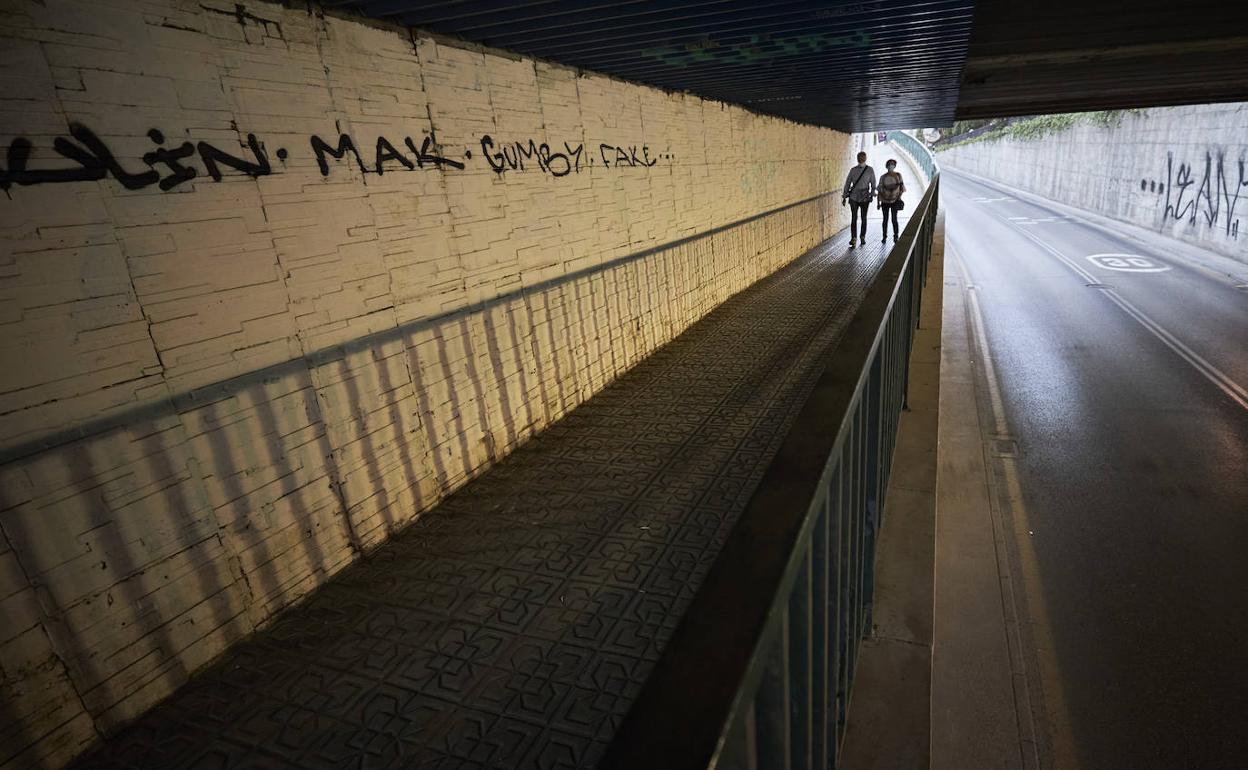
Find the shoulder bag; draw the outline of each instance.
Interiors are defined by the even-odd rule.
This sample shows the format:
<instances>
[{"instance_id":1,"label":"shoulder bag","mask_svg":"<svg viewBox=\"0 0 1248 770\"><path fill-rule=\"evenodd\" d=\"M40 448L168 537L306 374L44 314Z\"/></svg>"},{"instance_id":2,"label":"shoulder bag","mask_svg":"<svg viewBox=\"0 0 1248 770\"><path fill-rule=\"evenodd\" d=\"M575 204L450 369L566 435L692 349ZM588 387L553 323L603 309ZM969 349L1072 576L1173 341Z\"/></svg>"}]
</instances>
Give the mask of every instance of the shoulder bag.
<instances>
[{"instance_id":1,"label":"shoulder bag","mask_svg":"<svg viewBox=\"0 0 1248 770\"><path fill-rule=\"evenodd\" d=\"M896 211L904 210L905 206L904 200L900 197L900 193L899 196L891 205ZM899 187L902 184L899 176Z\"/></svg>"}]
</instances>

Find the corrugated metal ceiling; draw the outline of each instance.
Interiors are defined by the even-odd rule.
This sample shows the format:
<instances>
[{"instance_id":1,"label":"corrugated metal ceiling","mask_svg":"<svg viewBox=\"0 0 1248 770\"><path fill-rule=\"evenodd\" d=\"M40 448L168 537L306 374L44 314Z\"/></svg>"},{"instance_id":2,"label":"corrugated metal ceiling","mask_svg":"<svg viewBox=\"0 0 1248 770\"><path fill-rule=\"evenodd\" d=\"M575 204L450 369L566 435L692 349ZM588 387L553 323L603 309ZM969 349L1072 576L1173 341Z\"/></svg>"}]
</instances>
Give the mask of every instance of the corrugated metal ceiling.
<instances>
[{"instance_id":1,"label":"corrugated metal ceiling","mask_svg":"<svg viewBox=\"0 0 1248 770\"><path fill-rule=\"evenodd\" d=\"M682 90L807 123L854 131L950 124L953 118L971 31L973 0L878 0L839 2L745 2L741 0L625 0L619 3L590 0L329 0L326 5L667 89Z\"/></svg>"},{"instance_id":2,"label":"corrugated metal ceiling","mask_svg":"<svg viewBox=\"0 0 1248 770\"><path fill-rule=\"evenodd\" d=\"M1082 0L976 0L974 30L964 71L957 113L958 119L1248 100L1248 1L1234 0L1196 5L1165 0L1132 0L1128 3L1095 3Z\"/></svg>"}]
</instances>

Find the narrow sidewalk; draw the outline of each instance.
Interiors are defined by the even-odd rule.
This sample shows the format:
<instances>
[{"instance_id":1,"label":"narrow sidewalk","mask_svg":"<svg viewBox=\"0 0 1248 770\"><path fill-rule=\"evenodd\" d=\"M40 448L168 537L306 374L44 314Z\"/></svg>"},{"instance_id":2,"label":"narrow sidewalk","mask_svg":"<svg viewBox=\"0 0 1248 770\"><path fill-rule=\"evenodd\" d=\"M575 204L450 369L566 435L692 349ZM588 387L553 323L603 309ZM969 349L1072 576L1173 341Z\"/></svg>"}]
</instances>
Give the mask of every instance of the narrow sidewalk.
<instances>
[{"instance_id":1,"label":"narrow sidewalk","mask_svg":"<svg viewBox=\"0 0 1248 770\"><path fill-rule=\"evenodd\" d=\"M862 644L842 748L841 766L849 770L914 770L927 767L930 753L930 695L933 634L933 580L935 540L938 411L941 397L942 295L944 268L944 215L937 219L927 283L921 295L920 320L911 354L908 387L908 411L902 412L877 549L872 630Z\"/></svg>"},{"instance_id":2,"label":"narrow sidewalk","mask_svg":"<svg viewBox=\"0 0 1248 770\"><path fill-rule=\"evenodd\" d=\"M931 769L962 770L966 768L1029 769L1037 767L1037 739L1031 713L1014 592L1020 589L1011 570L1006 527L996 499L1001 495L992 476L995 458L1008 450L1009 440L983 390L996 388L986 363L975 289L961 264L956 249L950 245L945 283L939 435L940 451L937 478L936 578L934 601L931 720Z\"/></svg>"}]
</instances>

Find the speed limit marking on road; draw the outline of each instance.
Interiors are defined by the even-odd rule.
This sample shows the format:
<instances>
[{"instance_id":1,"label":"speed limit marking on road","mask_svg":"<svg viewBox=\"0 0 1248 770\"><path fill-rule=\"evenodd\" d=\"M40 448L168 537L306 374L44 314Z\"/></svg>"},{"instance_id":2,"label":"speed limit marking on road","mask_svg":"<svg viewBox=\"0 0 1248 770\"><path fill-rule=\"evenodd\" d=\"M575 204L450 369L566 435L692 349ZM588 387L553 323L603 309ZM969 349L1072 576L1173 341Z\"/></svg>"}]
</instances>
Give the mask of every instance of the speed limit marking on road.
<instances>
[{"instance_id":1,"label":"speed limit marking on road","mask_svg":"<svg viewBox=\"0 0 1248 770\"><path fill-rule=\"evenodd\" d=\"M1156 273L1171 270L1169 266L1159 264L1151 259L1138 255L1115 253L1088 255L1088 260L1098 267L1109 270L1125 272L1150 273Z\"/></svg>"}]
</instances>

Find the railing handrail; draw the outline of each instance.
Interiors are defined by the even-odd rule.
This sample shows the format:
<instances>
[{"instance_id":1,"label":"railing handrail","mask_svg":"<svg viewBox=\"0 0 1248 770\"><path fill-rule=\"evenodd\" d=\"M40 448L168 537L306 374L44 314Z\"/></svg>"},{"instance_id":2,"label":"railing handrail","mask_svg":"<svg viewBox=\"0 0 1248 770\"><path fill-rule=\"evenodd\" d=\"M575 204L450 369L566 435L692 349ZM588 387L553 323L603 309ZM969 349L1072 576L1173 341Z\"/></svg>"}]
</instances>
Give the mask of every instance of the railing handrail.
<instances>
[{"instance_id":1,"label":"railing handrail","mask_svg":"<svg viewBox=\"0 0 1248 770\"><path fill-rule=\"evenodd\" d=\"M881 267L790 430L666 646L599 766L600 770L635 770L640 767L697 770L715 766L732 726L751 703L763 672L765 652L777 629L776 614L784 612L817 516L811 509L820 486L829 483L831 460L846 441L847 425L861 395L889 319L914 260L920 235L930 236L930 218L934 218L937 184L934 178L898 242Z\"/></svg>"},{"instance_id":2,"label":"railing handrail","mask_svg":"<svg viewBox=\"0 0 1248 770\"><path fill-rule=\"evenodd\" d=\"M925 144L916 137L905 131L891 131L888 138L895 142L902 151L906 153L923 172L929 182L939 173L939 167L934 154Z\"/></svg>"}]
</instances>

